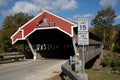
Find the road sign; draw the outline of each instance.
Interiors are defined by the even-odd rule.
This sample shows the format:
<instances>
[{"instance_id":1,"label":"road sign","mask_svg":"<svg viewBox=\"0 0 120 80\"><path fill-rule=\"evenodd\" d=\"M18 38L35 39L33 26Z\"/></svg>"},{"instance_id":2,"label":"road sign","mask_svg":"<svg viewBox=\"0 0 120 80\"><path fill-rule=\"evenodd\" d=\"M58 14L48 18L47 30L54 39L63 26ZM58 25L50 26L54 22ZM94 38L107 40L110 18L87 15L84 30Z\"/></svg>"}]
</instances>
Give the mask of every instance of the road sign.
<instances>
[{"instance_id":1,"label":"road sign","mask_svg":"<svg viewBox=\"0 0 120 80\"><path fill-rule=\"evenodd\" d=\"M85 53L84 45L89 45L89 37L88 24L88 19L86 18L82 18L78 19L78 45L82 45L83 46L82 55L82 68L84 74L85 72L85 58L84 51Z\"/></svg>"},{"instance_id":2,"label":"road sign","mask_svg":"<svg viewBox=\"0 0 120 80\"><path fill-rule=\"evenodd\" d=\"M86 18L82 18L78 19L78 45L89 45L89 37L88 24L88 19Z\"/></svg>"}]
</instances>

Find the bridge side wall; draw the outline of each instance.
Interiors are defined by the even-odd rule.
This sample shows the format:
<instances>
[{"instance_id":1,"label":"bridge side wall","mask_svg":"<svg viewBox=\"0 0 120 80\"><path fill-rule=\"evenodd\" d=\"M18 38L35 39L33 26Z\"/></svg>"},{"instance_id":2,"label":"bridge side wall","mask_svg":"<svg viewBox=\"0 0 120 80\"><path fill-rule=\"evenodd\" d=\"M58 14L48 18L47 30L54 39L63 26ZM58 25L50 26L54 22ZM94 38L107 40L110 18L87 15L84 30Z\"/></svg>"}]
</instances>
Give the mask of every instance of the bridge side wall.
<instances>
[{"instance_id":1,"label":"bridge side wall","mask_svg":"<svg viewBox=\"0 0 120 80\"><path fill-rule=\"evenodd\" d=\"M85 48L85 61L86 63L98 55L101 54L102 48L102 44L91 44L87 46L85 46L84 50ZM82 46L78 46L77 49L78 47L78 52L80 56L81 61L82 59Z\"/></svg>"}]
</instances>

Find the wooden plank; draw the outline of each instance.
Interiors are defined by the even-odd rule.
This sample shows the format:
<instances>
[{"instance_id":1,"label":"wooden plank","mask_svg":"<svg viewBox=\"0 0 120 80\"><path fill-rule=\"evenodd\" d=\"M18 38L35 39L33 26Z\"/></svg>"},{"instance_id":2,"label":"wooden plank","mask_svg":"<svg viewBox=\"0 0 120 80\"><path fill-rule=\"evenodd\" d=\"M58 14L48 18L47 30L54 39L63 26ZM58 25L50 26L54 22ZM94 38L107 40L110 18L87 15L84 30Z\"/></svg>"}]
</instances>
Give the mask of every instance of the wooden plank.
<instances>
[{"instance_id":1,"label":"wooden plank","mask_svg":"<svg viewBox=\"0 0 120 80\"><path fill-rule=\"evenodd\" d=\"M3 59L15 58L24 57L24 55L6 55L8 56L3 56Z\"/></svg>"}]
</instances>

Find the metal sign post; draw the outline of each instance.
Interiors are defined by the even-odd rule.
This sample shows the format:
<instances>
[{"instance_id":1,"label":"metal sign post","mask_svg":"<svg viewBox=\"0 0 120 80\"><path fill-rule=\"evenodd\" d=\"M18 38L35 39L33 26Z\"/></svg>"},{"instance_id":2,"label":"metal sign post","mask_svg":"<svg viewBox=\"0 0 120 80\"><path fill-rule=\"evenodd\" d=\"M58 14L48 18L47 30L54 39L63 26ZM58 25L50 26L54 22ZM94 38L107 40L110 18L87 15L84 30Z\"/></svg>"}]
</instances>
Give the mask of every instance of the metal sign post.
<instances>
[{"instance_id":1,"label":"metal sign post","mask_svg":"<svg viewBox=\"0 0 120 80\"><path fill-rule=\"evenodd\" d=\"M83 46L82 51L82 70L84 74L85 72L85 45L89 45L89 37L88 24L88 19L86 18L81 18L79 19L78 20L78 45L82 45Z\"/></svg>"},{"instance_id":2,"label":"metal sign post","mask_svg":"<svg viewBox=\"0 0 120 80\"><path fill-rule=\"evenodd\" d=\"M84 74L85 72L85 57L84 50L84 46L83 44L82 56L82 68Z\"/></svg>"}]
</instances>

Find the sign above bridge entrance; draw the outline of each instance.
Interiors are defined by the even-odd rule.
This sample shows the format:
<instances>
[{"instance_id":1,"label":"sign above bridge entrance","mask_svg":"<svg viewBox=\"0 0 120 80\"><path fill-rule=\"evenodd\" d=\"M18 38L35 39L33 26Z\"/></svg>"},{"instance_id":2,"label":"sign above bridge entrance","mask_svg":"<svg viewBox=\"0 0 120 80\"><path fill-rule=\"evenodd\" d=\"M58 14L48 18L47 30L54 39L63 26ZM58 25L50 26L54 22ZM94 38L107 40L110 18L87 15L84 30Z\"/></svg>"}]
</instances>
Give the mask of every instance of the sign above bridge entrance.
<instances>
[{"instance_id":1,"label":"sign above bridge entrance","mask_svg":"<svg viewBox=\"0 0 120 80\"><path fill-rule=\"evenodd\" d=\"M56 26L55 22L47 22L47 18L44 18L42 22L40 21L37 25L38 27L47 26Z\"/></svg>"}]
</instances>

